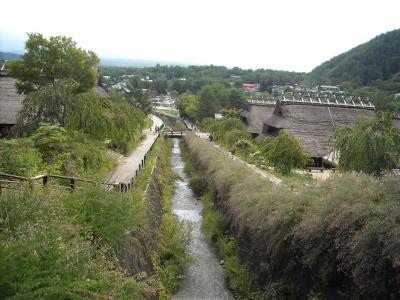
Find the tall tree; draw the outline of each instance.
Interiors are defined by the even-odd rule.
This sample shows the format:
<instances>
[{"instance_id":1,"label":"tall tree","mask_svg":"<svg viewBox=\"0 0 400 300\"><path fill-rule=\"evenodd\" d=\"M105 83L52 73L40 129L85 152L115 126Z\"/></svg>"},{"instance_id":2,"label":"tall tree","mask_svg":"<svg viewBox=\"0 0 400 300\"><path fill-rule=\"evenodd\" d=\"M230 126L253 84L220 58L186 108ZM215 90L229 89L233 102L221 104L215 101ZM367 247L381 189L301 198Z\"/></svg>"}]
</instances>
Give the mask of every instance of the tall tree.
<instances>
[{"instance_id":1,"label":"tall tree","mask_svg":"<svg viewBox=\"0 0 400 300\"><path fill-rule=\"evenodd\" d=\"M137 107L142 110L145 114L145 115L149 114L152 110L152 105L147 92L143 90L143 85L141 79L137 76L135 76L130 78L127 84L127 89L126 94L129 104L130 102L133 106Z\"/></svg>"},{"instance_id":2,"label":"tall tree","mask_svg":"<svg viewBox=\"0 0 400 300\"><path fill-rule=\"evenodd\" d=\"M339 167L343 170L347 171L352 170L380 176L383 171L393 169L399 161L400 157L400 130L393 126L390 114L384 113L377 113L374 119L370 119L364 118L359 120L355 128L342 128L336 131L335 136L335 149L339 156Z\"/></svg>"},{"instance_id":3,"label":"tall tree","mask_svg":"<svg viewBox=\"0 0 400 300\"><path fill-rule=\"evenodd\" d=\"M207 117L213 117L218 107L218 103L217 98L212 87L208 85L204 87L200 90L199 96L198 117L199 121L200 120Z\"/></svg>"},{"instance_id":4,"label":"tall tree","mask_svg":"<svg viewBox=\"0 0 400 300\"><path fill-rule=\"evenodd\" d=\"M70 38L63 36L55 36L48 39L41 34L37 33L31 33L26 43L25 47L27 51L20 59L9 63L8 67L11 75L17 79L17 87L19 92L26 94L30 92L44 89L50 85L55 85L59 80L68 79L72 79L79 84L76 87L76 92L83 92L89 90L95 85L96 79L96 71L95 67L99 62L97 55L91 51L87 51L77 47L76 43Z\"/></svg>"}]
</instances>

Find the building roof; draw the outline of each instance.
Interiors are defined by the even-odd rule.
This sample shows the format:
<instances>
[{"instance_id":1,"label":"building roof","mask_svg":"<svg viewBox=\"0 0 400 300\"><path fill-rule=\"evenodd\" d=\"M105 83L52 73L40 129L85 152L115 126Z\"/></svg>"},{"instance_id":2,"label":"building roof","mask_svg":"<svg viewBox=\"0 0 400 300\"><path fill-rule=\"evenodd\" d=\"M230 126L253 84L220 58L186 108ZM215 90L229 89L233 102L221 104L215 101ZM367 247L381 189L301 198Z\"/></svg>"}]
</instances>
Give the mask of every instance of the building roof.
<instances>
[{"instance_id":1,"label":"building roof","mask_svg":"<svg viewBox=\"0 0 400 300\"><path fill-rule=\"evenodd\" d=\"M0 76L0 124L16 125L17 113L22 109L24 96L17 93L16 86L15 88L16 79L8 76Z\"/></svg>"},{"instance_id":2,"label":"building roof","mask_svg":"<svg viewBox=\"0 0 400 300\"><path fill-rule=\"evenodd\" d=\"M362 117L373 117L375 113L373 109L349 106L345 107L325 105L316 105L308 103L301 104L293 103L286 103L278 102L274 111L270 118L265 120L263 129L264 133L270 132L276 130L284 130L296 137L302 144L307 155L311 157L323 157L329 154L332 150L332 139L336 128L344 126L353 127L358 119Z\"/></svg>"},{"instance_id":3,"label":"building roof","mask_svg":"<svg viewBox=\"0 0 400 300\"><path fill-rule=\"evenodd\" d=\"M241 115L247 120L247 126L246 130L250 133L262 134L263 125L264 121L271 117L275 109L275 103L270 102L272 103L268 104L249 104L248 111Z\"/></svg>"}]
</instances>

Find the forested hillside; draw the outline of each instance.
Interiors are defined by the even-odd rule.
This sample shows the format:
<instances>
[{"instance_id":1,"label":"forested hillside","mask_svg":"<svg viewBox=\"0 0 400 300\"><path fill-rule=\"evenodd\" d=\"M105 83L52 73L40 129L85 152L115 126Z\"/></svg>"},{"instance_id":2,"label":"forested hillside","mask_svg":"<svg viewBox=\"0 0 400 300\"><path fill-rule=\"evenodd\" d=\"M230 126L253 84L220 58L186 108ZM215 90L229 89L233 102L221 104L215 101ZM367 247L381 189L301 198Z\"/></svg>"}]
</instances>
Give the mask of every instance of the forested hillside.
<instances>
[{"instance_id":1,"label":"forested hillside","mask_svg":"<svg viewBox=\"0 0 400 300\"><path fill-rule=\"evenodd\" d=\"M368 85L377 80L386 80L400 71L400 28L380 35L365 43L335 57L315 68L311 73L312 78L317 81L323 83L329 83L338 84L346 81L350 81L362 85Z\"/></svg>"}]
</instances>

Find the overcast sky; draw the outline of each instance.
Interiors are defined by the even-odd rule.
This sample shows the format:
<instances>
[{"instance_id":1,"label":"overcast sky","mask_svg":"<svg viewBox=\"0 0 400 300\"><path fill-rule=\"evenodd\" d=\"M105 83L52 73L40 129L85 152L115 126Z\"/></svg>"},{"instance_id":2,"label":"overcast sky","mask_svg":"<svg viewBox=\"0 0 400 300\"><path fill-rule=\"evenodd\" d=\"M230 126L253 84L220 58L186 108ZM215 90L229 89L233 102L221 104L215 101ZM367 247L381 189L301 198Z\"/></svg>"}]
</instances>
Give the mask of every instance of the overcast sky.
<instances>
[{"instance_id":1,"label":"overcast sky","mask_svg":"<svg viewBox=\"0 0 400 300\"><path fill-rule=\"evenodd\" d=\"M106 1L70 0L66 1L46 0L8 0L1 3L0 32L0 42L5 44L16 38L25 39L25 32L40 32L46 36L57 35L71 36L82 48L93 50L102 57L163 60L199 64L211 64L252 68L268 68L295 71L308 71L324 61L374 37L381 33L400 28L400 0L273 0L249 0L245 1L227 0L140 0L112 0Z\"/></svg>"}]
</instances>

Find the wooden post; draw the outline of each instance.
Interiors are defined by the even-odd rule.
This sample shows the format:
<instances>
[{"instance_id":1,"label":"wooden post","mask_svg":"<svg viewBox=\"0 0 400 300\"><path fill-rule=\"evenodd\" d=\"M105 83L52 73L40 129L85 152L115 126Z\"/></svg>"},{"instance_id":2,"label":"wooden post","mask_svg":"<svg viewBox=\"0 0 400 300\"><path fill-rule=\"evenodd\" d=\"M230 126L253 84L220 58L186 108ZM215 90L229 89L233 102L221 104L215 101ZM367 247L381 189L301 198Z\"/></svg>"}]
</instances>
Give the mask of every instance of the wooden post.
<instances>
[{"instance_id":1,"label":"wooden post","mask_svg":"<svg viewBox=\"0 0 400 300\"><path fill-rule=\"evenodd\" d=\"M47 173L43 178L43 186L46 187L48 183L49 178Z\"/></svg>"},{"instance_id":2,"label":"wooden post","mask_svg":"<svg viewBox=\"0 0 400 300\"><path fill-rule=\"evenodd\" d=\"M2 193L2 185L0 181L0 197Z\"/></svg>"},{"instance_id":3,"label":"wooden post","mask_svg":"<svg viewBox=\"0 0 400 300\"><path fill-rule=\"evenodd\" d=\"M70 178L70 186L72 191L74 191L76 188L76 180L72 178L71 180Z\"/></svg>"}]
</instances>

